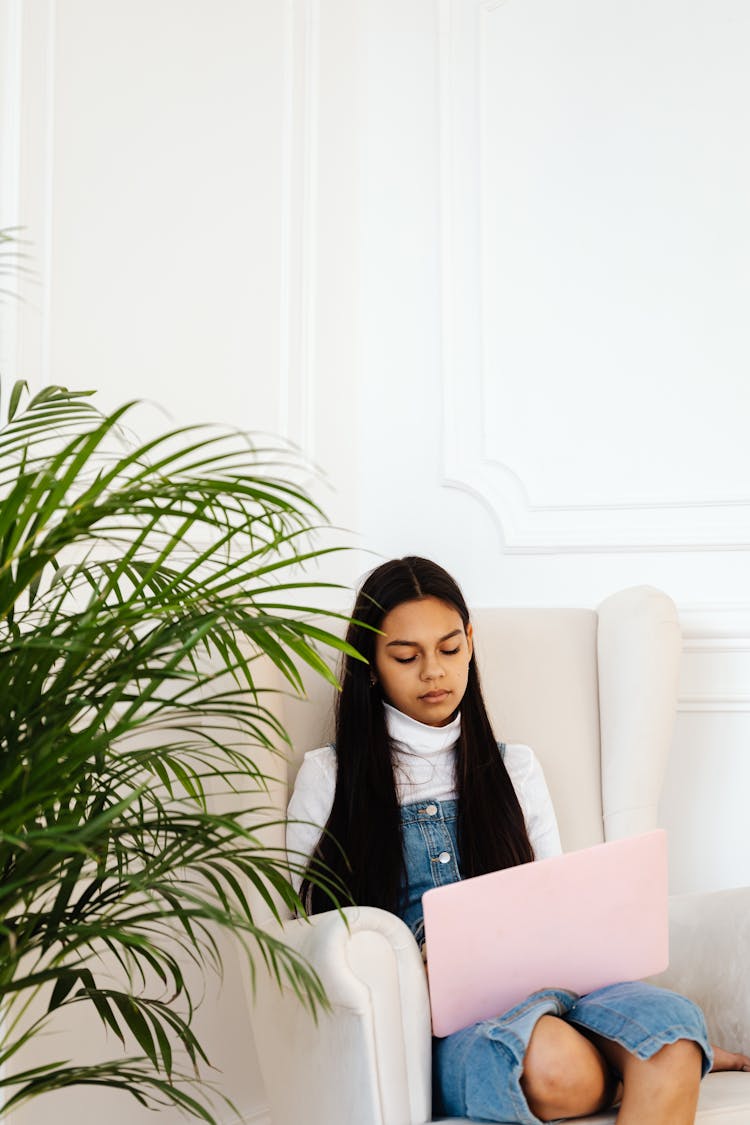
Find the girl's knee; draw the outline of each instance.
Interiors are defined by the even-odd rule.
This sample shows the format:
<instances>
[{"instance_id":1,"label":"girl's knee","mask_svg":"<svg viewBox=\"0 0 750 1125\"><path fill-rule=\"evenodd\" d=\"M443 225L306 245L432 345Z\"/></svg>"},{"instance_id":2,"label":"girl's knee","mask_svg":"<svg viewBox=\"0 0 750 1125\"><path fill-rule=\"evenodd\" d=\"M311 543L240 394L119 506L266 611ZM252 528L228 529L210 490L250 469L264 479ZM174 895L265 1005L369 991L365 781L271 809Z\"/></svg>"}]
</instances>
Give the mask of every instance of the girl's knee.
<instances>
[{"instance_id":1,"label":"girl's knee","mask_svg":"<svg viewBox=\"0 0 750 1125\"><path fill-rule=\"evenodd\" d=\"M700 1081L702 1071L703 1053L697 1042L687 1039L680 1039L665 1045L651 1057L650 1062L661 1071L668 1072L679 1079Z\"/></svg>"},{"instance_id":2,"label":"girl's knee","mask_svg":"<svg viewBox=\"0 0 750 1125\"><path fill-rule=\"evenodd\" d=\"M632 1055L625 1059L623 1069L623 1117L627 1114L628 1121L649 1120L671 1122L693 1122L698 1101L701 1074L702 1052L697 1043L688 1039L681 1039L663 1046L648 1059L644 1060Z\"/></svg>"},{"instance_id":3,"label":"girl's knee","mask_svg":"<svg viewBox=\"0 0 750 1125\"><path fill-rule=\"evenodd\" d=\"M531 1111L542 1120L592 1114L611 1104L614 1097L616 1082L601 1054L591 1042L563 1020L553 1016L543 1016L538 1022L531 1037L525 1056L521 1085Z\"/></svg>"}]
</instances>

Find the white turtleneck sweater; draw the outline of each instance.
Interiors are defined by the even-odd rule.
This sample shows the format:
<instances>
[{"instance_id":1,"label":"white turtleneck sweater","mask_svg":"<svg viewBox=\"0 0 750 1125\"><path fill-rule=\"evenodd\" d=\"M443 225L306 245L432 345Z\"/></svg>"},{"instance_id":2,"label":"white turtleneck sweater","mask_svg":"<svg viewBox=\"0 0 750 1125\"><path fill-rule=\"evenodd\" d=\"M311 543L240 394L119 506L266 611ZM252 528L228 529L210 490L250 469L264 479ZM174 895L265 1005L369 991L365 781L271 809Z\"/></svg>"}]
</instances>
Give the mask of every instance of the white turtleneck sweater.
<instances>
[{"instance_id":1,"label":"white turtleneck sweater","mask_svg":"<svg viewBox=\"0 0 750 1125\"><path fill-rule=\"evenodd\" d=\"M427 726L384 703L388 733L395 747L394 770L399 804L410 804L426 800L444 801L456 798L454 772L455 748L460 732L460 713L444 727ZM336 754L331 745L305 753L288 808L287 847L293 861L302 865L313 853L332 809L336 780ZM562 851L554 811L541 766L530 747L520 744L506 744L504 762L521 804L529 837L536 860L558 854ZM296 878L297 889L302 880Z\"/></svg>"}]
</instances>

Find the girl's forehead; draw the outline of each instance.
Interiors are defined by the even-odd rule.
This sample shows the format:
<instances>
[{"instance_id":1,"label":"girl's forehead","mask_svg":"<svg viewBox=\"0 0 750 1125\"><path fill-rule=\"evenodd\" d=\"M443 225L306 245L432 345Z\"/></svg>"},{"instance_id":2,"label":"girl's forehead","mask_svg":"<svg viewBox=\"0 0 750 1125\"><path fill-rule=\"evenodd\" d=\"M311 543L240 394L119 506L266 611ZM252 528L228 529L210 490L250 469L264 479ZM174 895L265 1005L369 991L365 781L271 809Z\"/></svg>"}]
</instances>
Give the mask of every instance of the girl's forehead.
<instances>
[{"instance_id":1,"label":"girl's forehead","mask_svg":"<svg viewBox=\"0 0 750 1125\"><path fill-rule=\"evenodd\" d=\"M463 622L461 616L455 607L433 596L427 596L402 603L387 613L383 619L380 628L386 637L380 639L389 640L398 632L400 640L415 639L419 636L437 635L442 636L457 629L463 630Z\"/></svg>"}]
</instances>

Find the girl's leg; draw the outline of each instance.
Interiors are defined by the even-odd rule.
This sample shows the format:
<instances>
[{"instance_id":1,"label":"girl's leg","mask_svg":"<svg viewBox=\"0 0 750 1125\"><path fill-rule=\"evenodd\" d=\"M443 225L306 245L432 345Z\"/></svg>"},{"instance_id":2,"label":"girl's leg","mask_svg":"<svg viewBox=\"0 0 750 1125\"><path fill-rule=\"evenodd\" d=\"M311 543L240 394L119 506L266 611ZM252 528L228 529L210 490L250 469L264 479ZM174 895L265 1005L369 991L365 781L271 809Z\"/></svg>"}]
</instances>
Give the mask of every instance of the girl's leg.
<instances>
[{"instance_id":1,"label":"girl's leg","mask_svg":"<svg viewBox=\"0 0 750 1125\"><path fill-rule=\"evenodd\" d=\"M552 1015L544 1015L536 1023L523 1060L523 1072L520 1083L532 1113L542 1121L591 1115L608 1107L617 1099L618 1082L606 1057L593 1042L564 1020Z\"/></svg>"},{"instance_id":2,"label":"girl's leg","mask_svg":"<svg viewBox=\"0 0 750 1125\"><path fill-rule=\"evenodd\" d=\"M446 1037L433 1039L433 1111L444 1116L533 1125L555 1118L586 1115L612 1103L618 1086L599 1050L565 1019L580 999L573 993L563 990L547 989L536 993L498 1018L485 1020Z\"/></svg>"},{"instance_id":3,"label":"girl's leg","mask_svg":"<svg viewBox=\"0 0 750 1125\"><path fill-rule=\"evenodd\" d=\"M693 1002L681 995L641 982L630 982L606 987L582 997L565 1017L588 1037L622 1080L623 1093L617 1125L694 1125L701 1075L709 1069L713 1060L703 1013Z\"/></svg>"},{"instance_id":4,"label":"girl's leg","mask_svg":"<svg viewBox=\"0 0 750 1125\"><path fill-rule=\"evenodd\" d=\"M696 1042L684 1039L665 1045L648 1059L641 1059L619 1044L596 1034L591 1034L592 1043L623 1080L622 1102L617 1118L618 1125L693 1125L697 1106L703 1056L701 1049Z\"/></svg>"},{"instance_id":5,"label":"girl's leg","mask_svg":"<svg viewBox=\"0 0 750 1125\"><path fill-rule=\"evenodd\" d=\"M648 1060L642 1060L614 1041L590 1033L588 1038L561 1019L547 1014L538 1021L527 1047L521 1084L531 1111L542 1121L590 1115L611 1106L622 1093L622 1101L617 1120L618 1125L694 1125L701 1074L702 1052L696 1043L685 1039L666 1045Z\"/></svg>"}]
</instances>

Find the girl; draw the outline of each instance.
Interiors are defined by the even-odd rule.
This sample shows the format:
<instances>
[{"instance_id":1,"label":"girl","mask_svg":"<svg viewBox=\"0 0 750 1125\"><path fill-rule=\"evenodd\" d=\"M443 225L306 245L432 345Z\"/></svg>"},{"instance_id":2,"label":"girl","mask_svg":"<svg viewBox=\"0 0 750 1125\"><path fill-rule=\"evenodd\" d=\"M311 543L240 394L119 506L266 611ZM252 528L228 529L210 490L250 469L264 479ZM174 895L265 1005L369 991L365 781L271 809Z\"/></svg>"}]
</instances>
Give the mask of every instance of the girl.
<instances>
[{"instance_id":1,"label":"girl","mask_svg":"<svg viewBox=\"0 0 750 1125\"><path fill-rule=\"evenodd\" d=\"M358 596L346 640L368 660L368 664L346 657L336 717L336 743L306 755L289 805L288 850L327 864L344 883L356 904L378 906L401 916L422 944L421 894L429 887L559 853L561 849L555 817L541 768L529 747L496 743L482 697L467 606L455 581L438 565L415 556L382 564L367 578ZM524 1125L597 1113L621 1099L618 1125L692 1125L701 1077L710 1068L750 1069L750 1058L711 1050L701 1012L689 999L639 982L606 987L584 997L557 988L538 992L507 1013L432 1042L435 1113ZM306 878L300 889L311 913L331 908L327 897Z\"/></svg>"}]
</instances>

